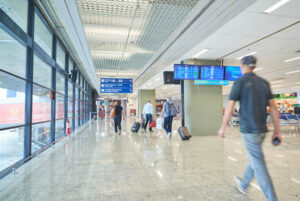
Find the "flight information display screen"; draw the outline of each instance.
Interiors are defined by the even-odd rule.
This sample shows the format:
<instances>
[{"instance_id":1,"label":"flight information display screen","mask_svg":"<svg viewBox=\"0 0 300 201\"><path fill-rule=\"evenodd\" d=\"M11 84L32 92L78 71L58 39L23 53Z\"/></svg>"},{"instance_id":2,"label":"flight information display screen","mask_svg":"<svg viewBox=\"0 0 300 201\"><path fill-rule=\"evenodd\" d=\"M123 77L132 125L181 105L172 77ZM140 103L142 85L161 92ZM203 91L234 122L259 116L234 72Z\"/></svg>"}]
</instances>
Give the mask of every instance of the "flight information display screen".
<instances>
[{"instance_id":1,"label":"flight information display screen","mask_svg":"<svg viewBox=\"0 0 300 201\"><path fill-rule=\"evenodd\" d=\"M235 81L241 77L242 77L242 75L241 68L238 66L225 66L225 80L234 81Z\"/></svg>"},{"instance_id":2,"label":"flight information display screen","mask_svg":"<svg viewBox=\"0 0 300 201\"><path fill-rule=\"evenodd\" d=\"M177 80L198 80L199 78L199 74L200 70L198 65L191 65L179 64L175 64L174 67L174 79Z\"/></svg>"},{"instance_id":3,"label":"flight information display screen","mask_svg":"<svg viewBox=\"0 0 300 201\"><path fill-rule=\"evenodd\" d=\"M201 65L201 80L224 80L224 67L220 66L203 65L202 67Z\"/></svg>"}]
</instances>

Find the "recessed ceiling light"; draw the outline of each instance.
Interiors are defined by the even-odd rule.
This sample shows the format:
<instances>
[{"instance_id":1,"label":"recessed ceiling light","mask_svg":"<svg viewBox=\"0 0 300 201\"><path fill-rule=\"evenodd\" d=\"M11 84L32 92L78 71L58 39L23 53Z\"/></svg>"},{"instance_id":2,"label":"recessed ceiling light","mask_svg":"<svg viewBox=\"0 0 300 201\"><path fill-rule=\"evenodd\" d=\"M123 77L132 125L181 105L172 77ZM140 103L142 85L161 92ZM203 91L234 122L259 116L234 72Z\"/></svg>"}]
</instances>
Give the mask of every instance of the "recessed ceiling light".
<instances>
[{"instance_id":1,"label":"recessed ceiling light","mask_svg":"<svg viewBox=\"0 0 300 201\"><path fill-rule=\"evenodd\" d=\"M207 49L204 49L195 55L194 58L196 58L208 51L210 49L205 48Z\"/></svg>"},{"instance_id":2,"label":"recessed ceiling light","mask_svg":"<svg viewBox=\"0 0 300 201\"><path fill-rule=\"evenodd\" d=\"M255 72L262 70L264 68L255 68L254 71Z\"/></svg>"},{"instance_id":3,"label":"recessed ceiling light","mask_svg":"<svg viewBox=\"0 0 300 201\"><path fill-rule=\"evenodd\" d=\"M273 88L280 87L284 85L275 85L273 86L271 87Z\"/></svg>"},{"instance_id":4,"label":"recessed ceiling light","mask_svg":"<svg viewBox=\"0 0 300 201\"><path fill-rule=\"evenodd\" d=\"M258 53L256 52L251 52L251 53L244 55L235 59L240 60L243 58L243 57L253 55Z\"/></svg>"},{"instance_id":5,"label":"recessed ceiling light","mask_svg":"<svg viewBox=\"0 0 300 201\"><path fill-rule=\"evenodd\" d=\"M161 78L156 78L155 81L159 81L160 79Z\"/></svg>"},{"instance_id":6,"label":"recessed ceiling light","mask_svg":"<svg viewBox=\"0 0 300 201\"><path fill-rule=\"evenodd\" d=\"M276 81L271 81L272 84L277 83L283 82L283 80L274 80Z\"/></svg>"},{"instance_id":7,"label":"recessed ceiling light","mask_svg":"<svg viewBox=\"0 0 300 201\"><path fill-rule=\"evenodd\" d=\"M268 14L272 12L282 6L290 1L291 0L280 0L280 1L268 8L269 9L263 10L265 11L263 12Z\"/></svg>"},{"instance_id":8,"label":"recessed ceiling light","mask_svg":"<svg viewBox=\"0 0 300 201\"><path fill-rule=\"evenodd\" d=\"M289 59L284 61L285 62L290 62L295 60L299 60L300 58L300 57L296 57L296 58Z\"/></svg>"},{"instance_id":9,"label":"recessed ceiling light","mask_svg":"<svg viewBox=\"0 0 300 201\"><path fill-rule=\"evenodd\" d=\"M297 71L293 71L285 73L286 74L291 74L300 72L300 70L295 70Z\"/></svg>"}]
</instances>

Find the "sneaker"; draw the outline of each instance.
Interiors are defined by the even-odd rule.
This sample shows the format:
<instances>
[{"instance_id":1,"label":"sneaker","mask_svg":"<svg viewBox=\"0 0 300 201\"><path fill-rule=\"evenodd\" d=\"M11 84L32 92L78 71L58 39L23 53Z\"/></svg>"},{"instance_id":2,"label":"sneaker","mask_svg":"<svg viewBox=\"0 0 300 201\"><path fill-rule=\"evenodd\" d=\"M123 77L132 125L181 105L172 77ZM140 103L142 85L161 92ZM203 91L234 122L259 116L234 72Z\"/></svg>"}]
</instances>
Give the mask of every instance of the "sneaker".
<instances>
[{"instance_id":1,"label":"sneaker","mask_svg":"<svg viewBox=\"0 0 300 201\"><path fill-rule=\"evenodd\" d=\"M238 191L245 195L246 193L245 189L241 187L241 182L242 182L240 178L236 176L235 175L234 179L237 185L237 187Z\"/></svg>"},{"instance_id":2,"label":"sneaker","mask_svg":"<svg viewBox=\"0 0 300 201\"><path fill-rule=\"evenodd\" d=\"M119 135L121 135L121 130L119 130Z\"/></svg>"},{"instance_id":3,"label":"sneaker","mask_svg":"<svg viewBox=\"0 0 300 201\"><path fill-rule=\"evenodd\" d=\"M167 134L168 138L171 138L171 133L170 132Z\"/></svg>"}]
</instances>

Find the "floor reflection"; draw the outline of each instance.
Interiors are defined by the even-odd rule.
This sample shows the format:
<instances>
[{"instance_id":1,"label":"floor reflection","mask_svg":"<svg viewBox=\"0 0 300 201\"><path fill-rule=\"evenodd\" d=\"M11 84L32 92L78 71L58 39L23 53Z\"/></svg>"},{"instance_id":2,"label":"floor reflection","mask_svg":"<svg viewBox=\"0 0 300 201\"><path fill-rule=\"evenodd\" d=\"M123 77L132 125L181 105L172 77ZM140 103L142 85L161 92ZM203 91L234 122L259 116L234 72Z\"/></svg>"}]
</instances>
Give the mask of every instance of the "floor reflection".
<instances>
[{"instance_id":1,"label":"floor reflection","mask_svg":"<svg viewBox=\"0 0 300 201\"><path fill-rule=\"evenodd\" d=\"M234 185L233 176L241 176L247 164L246 153L237 128L231 128L225 140L221 139L216 136L204 137L194 137L189 141L181 141L177 133L173 132L173 137L169 141L164 131L130 133L130 127L136 120L130 118L122 122L122 135L115 135L111 123L108 119L90 122L81 132L68 137L18 169L18 175L11 174L0 181L0 200L39 200L57 200L61 201L76 200L169 200L258 200L264 200L262 193L254 180L251 185L246 196L239 194ZM286 132L282 146L276 147L272 146L269 134L264 144L264 149L268 167L280 200L299 200L300 190L300 175L299 171L300 165L299 157L300 153L300 134ZM174 129L178 128L180 121L174 121Z\"/></svg>"}]
</instances>

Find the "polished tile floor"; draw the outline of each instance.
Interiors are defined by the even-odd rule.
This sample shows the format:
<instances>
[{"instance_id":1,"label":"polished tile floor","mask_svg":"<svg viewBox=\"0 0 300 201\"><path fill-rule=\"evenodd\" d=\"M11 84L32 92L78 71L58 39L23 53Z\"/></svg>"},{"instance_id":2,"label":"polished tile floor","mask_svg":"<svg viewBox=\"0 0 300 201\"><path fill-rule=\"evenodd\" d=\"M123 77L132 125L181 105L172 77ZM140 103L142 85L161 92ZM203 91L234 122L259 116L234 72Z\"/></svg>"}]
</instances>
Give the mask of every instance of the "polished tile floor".
<instances>
[{"instance_id":1,"label":"polished tile floor","mask_svg":"<svg viewBox=\"0 0 300 201\"><path fill-rule=\"evenodd\" d=\"M237 128L231 128L225 141L215 136L205 137L194 137L189 141L182 142L175 131L171 140L167 139L164 131L156 131L152 133L144 133L132 134L128 132L133 120L130 119L123 123L124 129L122 134L117 136L113 134L110 123L106 121L88 123L81 131L66 138L27 163L17 170L17 174L11 174L0 181L0 201L96 201L100 200L127 201L141 201L145 200L166 201L178 200L221 201L260 201L265 199L255 181L251 185L246 196L239 193L235 187L233 176L237 175L242 176L247 160L244 148L239 136ZM284 138L284 143L279 147L272 146L268 137L265 142L264 148L268 167L280 200L285 201L300 200L300 134L287 134ZM175 122L174 130L179 123Z\"/></svg>"}]
</instances>

